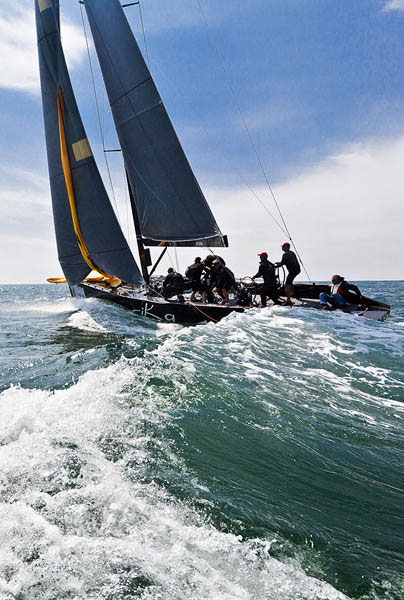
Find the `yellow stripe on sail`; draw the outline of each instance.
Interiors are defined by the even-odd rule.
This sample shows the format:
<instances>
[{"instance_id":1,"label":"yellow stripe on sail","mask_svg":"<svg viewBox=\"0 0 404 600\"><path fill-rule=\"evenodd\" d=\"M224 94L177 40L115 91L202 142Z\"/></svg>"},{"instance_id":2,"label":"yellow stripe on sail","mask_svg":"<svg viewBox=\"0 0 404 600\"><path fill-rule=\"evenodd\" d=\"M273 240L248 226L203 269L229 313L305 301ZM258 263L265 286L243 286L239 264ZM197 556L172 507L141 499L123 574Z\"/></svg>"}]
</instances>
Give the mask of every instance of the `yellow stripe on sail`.
<instances>
[{"instance_id":1,"label":"yellow stripe on sail","mask_svg":"<svg viewBox=\"0 0 404 600\"><path fill-rule=\"evenodd\" d=\"M85 262L90 268L104 276L109 282L111 286L116 287L121 281L117 277L109 275L96 266L92 260L84 239L81 229L79 221L73 184L64 127L64 108L63 97L60 89L57 94L58 115L60 139L61 159L70 206L74 229L77 239L79 248ZM85 140L81 140L78 144L82 144ZM87 141L88 149L90 147Z\"/></svg>"},{"instance_id":2,"label":"yellow stripe on sail","mask_svg":"<svg viewBox=\"0 0 404 600\"><path fill-rule=\"evenodd\" d=\"M38 4L40 12L42 12L47 9L50 8L51 8L51 1L49 0L38 0Z\"/></svg>"},{"instance_id":3,"label":"yellow stripe on sail","mask_svg":"<svg viewBox=\"0 0 404 600\"><path fill-rule=\"evenodd\" d=\"M83 280L85 281L83 282L88 282L93 283L105 281L106 279L103 275L99 274L96 276L91 276L91 274ZM50 277L52 278L47 278L47 282L49 283L60 284L66 284L67 280L63 277Z\"/></svg>"}]
</instances>

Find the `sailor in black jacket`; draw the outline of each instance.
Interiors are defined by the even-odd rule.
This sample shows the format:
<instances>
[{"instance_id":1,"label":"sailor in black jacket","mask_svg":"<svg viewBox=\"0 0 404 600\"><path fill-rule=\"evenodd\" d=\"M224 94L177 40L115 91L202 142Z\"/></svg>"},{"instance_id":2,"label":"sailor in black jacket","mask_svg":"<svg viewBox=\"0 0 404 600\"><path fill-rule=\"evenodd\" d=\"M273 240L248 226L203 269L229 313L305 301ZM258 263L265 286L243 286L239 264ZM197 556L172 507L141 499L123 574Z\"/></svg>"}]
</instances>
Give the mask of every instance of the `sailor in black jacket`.
<instances>
[{"instance_id":1,"label":"sailor in black jacket","mask_svg":"<svg viewBox=\"0 0 404 600\"><path fill-rule=\"evenodd\" d=\"M202 295L204 303L206 301L207 289L207 285L201 281L203 275L206 271L206 267L202 262L200 257L196 257L194 262L192 265L188 266L185 272L185 276L190 280L192 289L192 293L190 299L191 302L197 301L196 300L195 292L200 292Z\"/></svg>"},{"instance_id":2,"label":"sailor in black jacket","mask_svg":"<svg viewBox=\"0 0 404 600\"><path fill-rule=\"evenodd\" d=\"M265 251L257 255L260 257L260 263L258 273L251 278L263 277L264 282L261 291L261 306L265 308L267 297L268 297L272 300L274 304L280 304L278 300L279 295L278 290L278 284L276 274L276 268L274 264L268 260L268 255Z\"/></svg>"},{"instance_id":3,"label":"sailor in black jacket","mask_svg":"<svg viewBox=\"0 0 404 600\"><path fill-rule=\"evenodd\" d=\"M233 272L228 267L224 266L219 257L213 261L211 279L210 283L211 289L215 288L219 296L223 298L223 303L229 305L229 291L233 291L234 299L237 300L236 281Z\"/></svg>"},{"instance_id":4,"label":"sailor in black jacket","mask_svg":"<svg viewBox=\"0 0 404 600\"><path fill-rule=\"evenodd\" d=\"M174 269L170 267L164 280L163 285L163 295L165 299L169 298L177 294L178 300L185 301L182 295L184 290L184 280L181 274L174 271Z\"/></svg>"},{"instance_id":5,"label":"sailor in black jacket","mask_svg":"<svg viewBox=\"0 0 404 600\"><path fill-rule=\"evenodd\" d=\"M297 257L295 253L290 250L290 244L286 242L282 244L283 255L281 261L276 263L277 266L286 266L288 273L285 283L286 304L291 306L291 297L294 293L293 282L295 278L301 271L299 262Z\"/></svg>"}]
</instances>

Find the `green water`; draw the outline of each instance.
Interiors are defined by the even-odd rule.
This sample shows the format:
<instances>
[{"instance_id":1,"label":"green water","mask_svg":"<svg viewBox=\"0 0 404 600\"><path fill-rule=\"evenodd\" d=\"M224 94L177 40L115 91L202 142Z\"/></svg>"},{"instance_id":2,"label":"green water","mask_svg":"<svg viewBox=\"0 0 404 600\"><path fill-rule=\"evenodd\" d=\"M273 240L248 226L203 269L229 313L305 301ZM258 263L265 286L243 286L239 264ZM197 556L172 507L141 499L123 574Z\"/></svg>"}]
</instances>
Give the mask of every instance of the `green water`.
<instances>
[{"instance_id":1,"label":"green water","mask_svg":"<svg viewBox=\"0 0 404 600\"><path fill-rule=\"evenodd\" d=\"M74 599L226 599L239 598L400 600L404 597L402 436L404 365L404 283L373 282L360 285L366 294L392 303L392 316L383 324L345 315L295 309L277 308L231 316L220 323L184 328L168 324L160 325L102 301L72 300L61 286L3 286L0 290L0 531L0 600Z\"/></svg>"}]
</instances>

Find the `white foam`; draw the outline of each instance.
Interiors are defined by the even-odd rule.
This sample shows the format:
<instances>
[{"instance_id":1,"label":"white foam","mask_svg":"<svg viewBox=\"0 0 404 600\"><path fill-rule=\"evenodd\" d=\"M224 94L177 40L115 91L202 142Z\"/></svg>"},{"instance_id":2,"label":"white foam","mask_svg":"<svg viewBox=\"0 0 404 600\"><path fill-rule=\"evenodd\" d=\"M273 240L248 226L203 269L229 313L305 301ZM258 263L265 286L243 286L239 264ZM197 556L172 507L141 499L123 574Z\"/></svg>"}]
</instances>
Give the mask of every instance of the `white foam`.
<instances>
[{"instance_id":1,"label":"white foam","mask_svg":"<svg viewBox=\"0 0 404 600\"><path fill-rule=\"evenodd\" d=\"M28 302L24 301L13 305L13 310L17 312L28 312L50 314L58 314L69 313L78 310L81 304L81 302L72 298L49 301L49 298L45 297L46 298L38 298L33 302Z\"/></svg>"},{"instance_id":2,"label":"white foam","mask_svg":"<svg viewBox=\"0 0 404 600\"><path fill-rule=\"evenodd\" d=\"M155 600L163 598L183 600L201 598L220 600L276 598L280 600L311 599L337 600L345 597L329 585L306 575L297 565L281 563L268 555L270 540L243 541L240 537L220 532L209 523L204 516L173 497L155 483L142 483L143 474L154 457L149 449L154 437L143 424L167 424L176 410L187 400L180 387L190 375L188 366L153 355L144 359L122 360L108 368L89 372L70 388L53 393L12 387L0 395L0 482L3 502L0 506L0 590L5 598L47 599L71 595L75 600L111 597L134 584L136 575L145 587L142 597ZM146 384L150 375L172 381L178 391L168 397ZM112 462L102 450L105 438L121 441L123 449L121 457ZM171 453L169 442L159 437L159 453L181 469L179 458Z\"/></svg>"},{"instance_id":3,"label":"white foam","mask_svg":"<svg viewBox=\"0 0 404 600\"><path fill-rule=\"evenodd\" d=\"M106 327L97 322L88 312L82 310L75 313L69 317L68 322L68 326L78 329L82 331L94 332L107 333L108 331Z\"/></svg>"}]
</instances>

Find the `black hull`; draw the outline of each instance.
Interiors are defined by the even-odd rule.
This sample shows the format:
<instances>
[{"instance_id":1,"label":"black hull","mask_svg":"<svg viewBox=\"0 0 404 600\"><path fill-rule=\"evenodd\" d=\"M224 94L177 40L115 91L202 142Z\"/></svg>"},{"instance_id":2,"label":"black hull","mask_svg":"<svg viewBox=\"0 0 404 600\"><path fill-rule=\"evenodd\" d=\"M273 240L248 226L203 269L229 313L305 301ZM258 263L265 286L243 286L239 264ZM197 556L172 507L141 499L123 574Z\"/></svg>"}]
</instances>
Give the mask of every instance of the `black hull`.
<instances>
[{"instance_id":1,"label":"black hull","mask_svg":"<svg viewBox=\"0 0 404 600\"><path fill-rule=\"evenodd\" d=\"M100 284L95 285L82 283L78 287L83 291L86 298L99 298L111 301L133 311L134 313L160 321L165 322L185 324L194 324L206 322L217 322L228 315L233 312L244 312L245 308L238 306L226 306L211 304L185 303L160 299L142 294L143 298L132 297L121 294L119 289L115 292L111 289L102 289ZM74 296L78 296L77 289L71 291Z\"/></svg>"},{"instance_id":2,"label":"black hull","mask_svg":"<svg viewBox=\"0 0 404 600\"><path fill-rule=\"evenodd\" d=\"M242 313L249 310L250 306L243 307L238 305L228 306L217 304L208 304L184 302L169 300L154 296L149 296L126 285L114 290L107 284L100 282L95 283L85 282L71 289L72 296L90 298L98 298L111 301L131 310L136 314L154 319L161 322L188 324L196 324L206 322L218 322L225 317L234 312ZM363 298L361 305L350 303L346 304L343 312L353 315L379 321L383 321L390 313L390 306L369 298ZM295 284L295 298L293 298L293 306L303 308L322 309L318 299L321 291L328 291L328 286L313 284Z\"/></svg>"}]
</instances>

